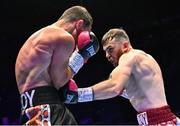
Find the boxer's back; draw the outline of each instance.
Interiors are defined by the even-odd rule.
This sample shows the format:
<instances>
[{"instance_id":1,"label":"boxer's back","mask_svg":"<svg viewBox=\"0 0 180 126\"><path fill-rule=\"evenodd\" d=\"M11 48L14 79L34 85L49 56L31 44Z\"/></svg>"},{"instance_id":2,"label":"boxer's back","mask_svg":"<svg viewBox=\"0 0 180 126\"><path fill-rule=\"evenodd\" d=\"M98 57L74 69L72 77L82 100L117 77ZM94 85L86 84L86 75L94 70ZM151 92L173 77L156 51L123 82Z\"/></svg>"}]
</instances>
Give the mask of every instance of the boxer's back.
<instances>
[{"instance_id":1,"label":"boxer's back","mask_svg":"<svg viewBox=\"0 0 180 126\"><path fill-rule=\"evenodd\" d=\"M50 35L53 34L66 34L66 32L61 29L56 28L49 26L48 26L36 32L31 36L28 39L21 48L17 57L16 64L15 68L17 85L20 92L21 93L29 89L41 86L53 85L55 87L61 87L64 81L62 80L66 79L64 74L66 74L65 71L67 67L69 56L72 52L72 50L68 51L70 52L64 51L69 49L64 46L65 44L61 47L61 43L64 43L62 42L58 42L58 37L57 39L53 44L53 42L57 35ZM62 82L55 80L52 80L51 73L54 73L55 69L57 70L58 67L58 71L61 71L61 74L57 73ZM57 59L57 64L54 63ZM58 82L54 85L53 82ZM58 59L57 58L58 55Z\"/></svg>"},{"instance_id":2,"label":"boxer's back","mask_svg":"<svg viewBox=\"0 0 180 126\"><path fill-rule=\"evenodd\" d=\"M162 106L167 105L166 96L165 98L164 84L162 76L161 71L157 62L149 55L142 51L138 50L133 50L130 55L136 55L136 62L134 66L135 66L132 72L133 73L128 84L127 83L126 87L130 101L134 107L137 111L143 111L150 108L154 108Z\"/></svg>"}]
</instances>

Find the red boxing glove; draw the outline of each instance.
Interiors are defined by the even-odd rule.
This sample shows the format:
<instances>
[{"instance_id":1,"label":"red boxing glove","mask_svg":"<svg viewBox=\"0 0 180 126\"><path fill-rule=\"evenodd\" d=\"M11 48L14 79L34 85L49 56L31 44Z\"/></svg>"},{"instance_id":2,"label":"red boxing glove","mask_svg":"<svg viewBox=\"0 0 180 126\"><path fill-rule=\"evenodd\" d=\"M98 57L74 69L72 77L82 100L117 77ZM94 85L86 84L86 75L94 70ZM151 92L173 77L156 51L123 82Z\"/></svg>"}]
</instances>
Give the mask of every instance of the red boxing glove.
<instances>
[{"instance_id":1,"label":"red boxing glove","mask_svg":"<svg viewBox=\"0 0 180 126\"><path fill-rule=\"evenodd\" d=\"M76 83L73 79L70 79L68 83L67 82L67 87L65 88L63 92L65 101L64 102L64 103L69 104L74 104L78 102L78 91L77 93L78 87Z\"/></svg>"},{"instance_id":2,"label":"red boxing glove","mask_svg":"<svg viewBox=\"0 0 180 126\"><path fill-rule=\"evenodd\" d=\"M68 85L69 90L72 91L77 92L78 87L76 83L73 79L70 79Z\"/></svg>"},{"instance_id":3,"label":"red boxing glove","mask_svg":"<svg viewBox=\"0 0 180 126\"><path fill-rule=\"evenodd\" d=\"M77 84L76 83L72 78L67 84L67 85L63 92L65 101L64 102L64 103L69 104L75 104L79 102L85 102L92 101L94 100L94 96L93 91L91 87L83 88L78 88Z\"/></svg>"},{"instance_id":4,"label":"red boxing glove","mask_svg":"<svg viewBox=\"0 0 180 126\"><path fill-rule=\"evenodd\" d=\"M79 51L80 50L91 41L90 34L89 36L89 31L84 31L80 33L78 37L78 42L77 43Z\"/></svg>"},{"instance_id":5,"label":"red boxing glove","mask_svg":"<svg viewBox=\"0 0 180 126\"><path fill-rule=\"evenodd\" d=\"M98 40L93 32L85 31L84 31L79 34L78 39L77 45L79 50L78 51L74 51L72 55L70 56L69 63L69 67L72 69L73 75L77 74L77 73L84 64L85 63L87 62L89 58L93 56L98 52L99 48L99 44Z\"/></svg>"}]
</instances>

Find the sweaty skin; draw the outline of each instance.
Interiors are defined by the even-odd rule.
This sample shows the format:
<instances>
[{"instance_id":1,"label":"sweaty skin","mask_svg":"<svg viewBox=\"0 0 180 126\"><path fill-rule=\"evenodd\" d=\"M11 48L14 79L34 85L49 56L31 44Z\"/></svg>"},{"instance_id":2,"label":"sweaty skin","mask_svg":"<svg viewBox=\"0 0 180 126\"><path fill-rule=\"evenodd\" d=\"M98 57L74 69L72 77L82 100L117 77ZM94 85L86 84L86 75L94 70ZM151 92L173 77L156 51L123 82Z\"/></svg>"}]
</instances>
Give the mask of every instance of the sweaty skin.
<instances>
[{"instance_id":1,"label":"sweaty skin","mask_svg":"<svg viewBox=\"0 0 180 126\"><path fill-rule=\"evenodd\" d=\"M66 31L65 30L54 25L51 25L41 29L30 36L24 44L20 50L18 55L17 58L15 66L16 77L18 88L20 93L22 93L28 89L34 88L40 86L46 86L50 85L53 86L58 89L59 88L63 86L72 76L68 66L69 58L73 51L75 46L74 38Z\"/></svg>"},{"instance_id":2,"label":"sweaty skin","mask_svg":"<svg viewBox=\"0 0 180 126\"><path fill-rule=\"evenodd\" d=\"M94 93L94 100L106 99L114 97L122 93L123 90L125 89L130 101L132 105L138 112L147 110L148 109L152 108L156 108L167 105L166 97L165 95L164 84L161 71L159 66L157 62L155 61L153 57L140 50L134 49L130 46L130 47L127 52L122 53L117 51L116 50L119 50L114 45L118 43L113 42L103 46L103 48L107 54L105 55L110 55L112 56L107 56L109 61L116 66L114 70L112 72L109 79L101 82L93 86L92 86ZM117 54L113 54L115 52L119 52ZM113 48L113 51L111 51L111 48ZM118 47L121 48L121 46Z\"/></svg>"},{"instance_id":3,"label":"sweaty skin","mask_svg":"<svg viewBox=\"0 0 180 126\"><path fill-rule=\"evenodd\" d=\"M144 111L150 108L157 108L162 106L167 105L167 104L164 87L164 83L162 78L162 74L159 66L155 60L149 55L142 51L138 50L131 50L133 51L129 53L129 56L134 56L135 60L134 66L132 70L132 75L130 75L129 80L129 81L125 86L128 96L130 99L130 101L133 106L138 112L140 111Z\"/></svg>"}]
</instances>

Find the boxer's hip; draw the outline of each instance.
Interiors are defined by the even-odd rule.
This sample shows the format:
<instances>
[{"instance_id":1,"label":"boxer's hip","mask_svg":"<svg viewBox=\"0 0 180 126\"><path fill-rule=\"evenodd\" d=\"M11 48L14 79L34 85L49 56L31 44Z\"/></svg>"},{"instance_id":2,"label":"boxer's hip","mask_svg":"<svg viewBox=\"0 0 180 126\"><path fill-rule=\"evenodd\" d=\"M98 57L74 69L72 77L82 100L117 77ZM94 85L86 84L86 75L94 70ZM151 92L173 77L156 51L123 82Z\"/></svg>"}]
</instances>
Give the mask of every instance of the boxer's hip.
<instances>
[{"instance_id":1,"label":"boxer's hip","mask_svg":"<svg viewBox=\"0 0 180 126\"><path fill-rule=\"evenodd\" d=\"M21 110L22 108L21 116L21 120L22 124L24 124L28 122L31 122L34 116L35 117L37 115L39 119L37 120L42 124L44 124L44 122L49 125L54 124L76 124L76 122L73 116L65 106L61 100L59 96L58 92L54 87L48 86L42 86L44 87L39 87L28 90L21 94ZM38 113L40 113L39 117L38 114ZM38 107L38 111L37 109Z\"/></svg>"},{"instance_id":2,"label":"boxer's hip","mask_svg":"<svg viewBox=\"0 0 180 126\"><path fill-rule=\"evenodd\" d=\"M57 89L53 88L55 87L49 86L44 86L40 87L37 87L24 92L25 93L22 93L20 97L21 97L21 109L24 110L30 107L31 107L44 104L58 104L62 103L60 97L59 97Z\"/></svg>"},{"instance_id":3,"label":"boxer's hip","mask_svg":"<svg viewBox=\"0 0 180 126\"><path fill-rule=\"evenodd\" d=\"M169 124L176 125L177 121L177 119L175 115L175 114L172 113L168 105L166 106L165 106L158 108L149 109L143 112L141 112L138 114L137 115L137 119L139 124L142 125L149 125L164 124Z\"/></svg>"}]
</instances>

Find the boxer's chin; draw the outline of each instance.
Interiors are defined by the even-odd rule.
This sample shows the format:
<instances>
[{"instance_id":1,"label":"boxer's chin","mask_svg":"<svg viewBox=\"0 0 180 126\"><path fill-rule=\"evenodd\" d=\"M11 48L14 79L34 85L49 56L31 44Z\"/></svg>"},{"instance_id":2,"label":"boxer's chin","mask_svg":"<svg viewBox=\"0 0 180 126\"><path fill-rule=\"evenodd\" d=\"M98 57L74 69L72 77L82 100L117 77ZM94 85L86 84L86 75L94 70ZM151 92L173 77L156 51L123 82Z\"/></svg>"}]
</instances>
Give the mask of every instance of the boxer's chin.
<instances>
[{"instance_id":1,"label":"boxer's chin","mask_svg":"<svg viewBox=\"0 0 180 126\"><path fill-rule=\"evenodd\" d=\"M114 63L113 66L116 67L119 65L116 63Z\"/></svg>"},{"instance_id":2,"label":"boxer's chin","mask_svg":"<svg viewBox=\"0 0 180 126\"><path fill-rule=\"evenodd\" d=\"M117 68L118 63L116 62L111 62L115 68L116 66Z\"/></svg>"}]
</instances>

